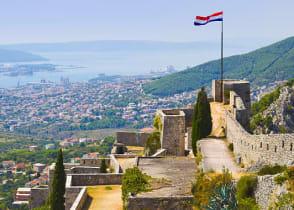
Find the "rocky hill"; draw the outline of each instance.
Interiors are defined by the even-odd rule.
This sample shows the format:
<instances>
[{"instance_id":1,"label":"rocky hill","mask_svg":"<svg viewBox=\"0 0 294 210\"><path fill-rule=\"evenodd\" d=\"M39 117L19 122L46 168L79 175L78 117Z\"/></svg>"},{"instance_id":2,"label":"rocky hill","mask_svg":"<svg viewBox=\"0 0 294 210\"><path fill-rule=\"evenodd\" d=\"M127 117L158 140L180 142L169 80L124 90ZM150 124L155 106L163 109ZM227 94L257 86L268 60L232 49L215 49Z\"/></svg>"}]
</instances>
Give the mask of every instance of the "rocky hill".
<instances>
[{"instance_id":1,"label":"rocky hill","mask_svg":"<svg viewBox=\"0 0 294 210\"><path fill-rule=\"evenodd\" d=\"M289 38L281 41L248 53L246 54L233 56L224 58L224 77L227 78L241 79L250 80L252 87L261 86L276 81L289 80L294 78L294 37ZM161 78L145 85L143 90L147 93L150 93L156 95L164 96L182 92L200 89L202 85L211 86L211 80L220 78L220 60L215 60L192 68L169 75Z\"/></svg>"},{"instance_id":2,"label":"rocky hill","mask_svg":"<svg viewBox=\"0 0 294 210\"><path fill-rule=\"evenodd\" d=\"M292 80L280 87L275 91L267 95L258 102L252 105L252 113L255 113L252 117L251 124L251 129L254 134L267 134L272 133L270 134L279 133L294 133L294 80Z\"/></svg>"}]
</instances>

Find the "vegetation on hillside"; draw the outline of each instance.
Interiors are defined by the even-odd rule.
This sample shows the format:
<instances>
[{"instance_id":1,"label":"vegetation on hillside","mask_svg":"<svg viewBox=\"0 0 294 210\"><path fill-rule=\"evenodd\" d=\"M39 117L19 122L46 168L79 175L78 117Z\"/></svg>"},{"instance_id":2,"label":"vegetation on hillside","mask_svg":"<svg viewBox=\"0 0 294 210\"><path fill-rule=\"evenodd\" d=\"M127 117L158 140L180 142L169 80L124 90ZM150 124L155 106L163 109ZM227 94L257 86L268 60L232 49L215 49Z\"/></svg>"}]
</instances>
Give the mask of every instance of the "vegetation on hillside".
<instances>
[{"instance_id":1,"label":"vegetation on hillside","mask_svg":"<svg viewBox=\"0 0 294 210\"><path fill-rule=\"evenodd\" d=\"M204 87L202 87L201 91L199 91L196 104L195 104L193 116L192 129L192 147L194 155L196 156L197 150L197 142L199 139L207 137L210 133L212 128L212 120L210 107L210 103L208 102L207 95L205 91Z\"/></svg>"},{"instance_id":2,"label":"vegetation on hillside","mask_svg":"<svg viewBox=\"0 0 294 210\"><path fill-rule=\"evenodd\" d=\"M224 58L224 78L245 79L250 81L252 86L267 84L274 81L289 80L294 78L294 36L271 45L251 52L246 54L238 55ZM220 78L220 60L215 60L180 72L166 76L145 85L144 86L144 90L146 93L150 93L154 95L164 96L171 95L178 93L200 89L203 86L211 86L211 80Z\"/></svg>"}]
</instances>

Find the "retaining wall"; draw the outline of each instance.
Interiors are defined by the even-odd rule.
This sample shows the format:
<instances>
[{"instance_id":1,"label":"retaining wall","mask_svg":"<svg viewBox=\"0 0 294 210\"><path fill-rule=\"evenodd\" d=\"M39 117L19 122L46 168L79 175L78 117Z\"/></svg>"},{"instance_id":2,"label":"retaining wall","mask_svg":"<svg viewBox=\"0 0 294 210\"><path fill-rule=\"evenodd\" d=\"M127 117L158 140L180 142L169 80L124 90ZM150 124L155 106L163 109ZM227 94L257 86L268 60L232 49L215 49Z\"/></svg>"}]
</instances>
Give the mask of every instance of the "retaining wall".
<instances>
[{"instance_id":1,"label":"retaining wall","mask_svg":"<svg viewBox=\"0 0 294 210\"><path fill-rule=\"evenodd\" d=\"M152 209L161 210L171 209L176 210L184 210L182 209L189 210L193 210L193 196L183 196L179 197L129 197L127 207L128 205L128 210L149 209L152 207Z\"/></svg>"},{"instance_id":2,"label":"retaining wall","mask_svg":"<svg viewBox=\"0 0 294 210\"><path fill-rule=\"evenodd\" d=\"M122 174L105 174L101 173L99 174L74 174L70 175L71 177L71 186L84 186L103 185L118 185L122 184Z\"/></svg>"},{"instance_id":3,"label":"retaining wall","mask_svg":"<svg viewBox=\"0 0 294 210\"><path fill-rule=\"evenodd\" d=\"M257 161L266 164L273 165L277 164L282 165L290 165L294 163L294 134L281 134L259 135L252 135L247 132L238 122L233 116L230 111L226 110L226 135L229 142L234 144L234 152L237 157L241 157L242 162L247 166L248 166Z\"/></svg>"},{"instance_id":4,"label":"retaining wall","mask_svg":"<svg viewBox=\"0 0 294 210\"><path fill-rule=\"evenodd\" d=\"M88 198L87 189L86 187L83 187L78 195L75 200L73 204L70 209L71 210L79 210L83 209L83 205L84 206L87 199Z\"/></svg>"}]
</instances>

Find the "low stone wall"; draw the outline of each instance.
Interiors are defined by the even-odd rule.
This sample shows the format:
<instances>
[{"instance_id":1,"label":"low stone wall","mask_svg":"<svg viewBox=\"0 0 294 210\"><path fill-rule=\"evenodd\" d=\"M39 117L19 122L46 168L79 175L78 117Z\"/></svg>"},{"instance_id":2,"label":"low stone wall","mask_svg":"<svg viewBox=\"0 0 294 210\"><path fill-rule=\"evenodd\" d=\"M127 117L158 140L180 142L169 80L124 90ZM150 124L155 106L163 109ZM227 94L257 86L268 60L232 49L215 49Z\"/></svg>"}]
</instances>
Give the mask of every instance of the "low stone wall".
<instances>
[{"instance_id":1,"label":"low stone wall","mask_svg":"<svg viewBox=\"0 0 294 210\"><path fill-rule=\"evenodd\" d=\"M287 193L286 185L285 184L279 185L275 184L274 179L275 176L277 176L279 175L274 175L274 176L270 175L266 175L264 176L259 176L257 185L254 191L254 196L258 205L261 207L261 210L267 210L270 206L271 202L275 201L277 196L278 196L282 193ZM291 209L289 206L289 210ZM287 208L284 209L287 210Z\"/></svg>"},{"instance_id":2,"label":"low stone wall","mask_svg":"<svg viewBox=\"0 0 294 210\"><path fill-rule=\"evenodd\" d=\"M120 131L116 133L117 138L117 142L120 143L124 144L126 146L139 146L143 147L144 146L146 142L148 137L149 137L151 133L140 132L128 131Z\"/></svg>"},{"instance_id":3,"label":"low stone wall","mask_svg":"<svg viewBox=\"0 0 294 210\"><path fill-rule=\"evenodd\" d=\"M70 173L73 174L89 174L98 173L99 171L99 167L95 167L83 166L77 166L79 167L75 167L71 168Z\"/></svg>"},{"instance_id":4,"label":"low stone wall","mask_svg":"<svg viewBox=\"0 0 294 210\"><path fill-rule=\"evenodd\" d=\"M78 195L75 200L73 204L70 209L71 210L79 210L83 209L83 205L84 206L88 196L87 192L87 188L85 187L83 187Z\"/></svg>"},{"instance_id":5,"label":"low stone wall","mask_svg":"<svg viewBox=\"0 0 294 210\"><path fill-rule=\"evenodd\" d=\"M234 152L236 157L239 158L240 157L245 166L249 166L253 163L258 161L265 164L273 165L277 164L282 165L290 165L294 163L294 134L283 134L261 135L251 135L235 120L230 111L226 111L226 135L229 142L234 144Z\"/></svg>"},{"instance_id":6,"label":"low stone wall","mask_svg":"<svg viewBox=\"0 0 294 210\"><path fill-rule=\"evenodd\" d=\"M79 165L82 166L89 166L96 167L100 167L101 163L101 160L102 162L103 158L98 158L92 159L82 158ZM106 164L110 165L110 158L105 158L105 160Z\"/></svg>"},{"instance_id":7,"label":"low stone wall","mask_svg":"<svg viewBox=\"0 0 294 210\"><path fill-rule=\"evenodd\" d=\"M113 174L102 173L98 174L72 174L71 177L71 186L84 186L103 185L118 185L122 184L122 174Z\"/></svg>"},{"instance_id":8,"label":"low stone wall","mask_svg":"<svg viewBox=\"0 0 294 210\"><path fill-rule=\"evenodd\" d=\"M31 196L30 207L31 209L43 206L44 205L45 205L47 198L49 194L49 189L47 185L40 185L42 186L35 187L31 189Z\"/></svg>"},{"instance_id":9,"label":"low stone wall","mask_svg":"<svg viewBox=\"0 0 294 210\"><path fill-rule=\"evenodd\" d=\"M128 205L127 203L128 210L149 209L152 207L152 209L161 210L171 209L176 210L193 210L193 196L184 196L180 197L129 197L128 200Z\"/></svg>"},{"instance_id":10,"label":"low stone wall","mask_svg":"<svg viewBox=\"0 0 294 210\"><path fill-rule=\"evenodd\" d=\"M65 194L65 209L68 210L71 208L76 199L80 192L82 188L80 187L66 187Z\"/></svg>"}]
</instances>

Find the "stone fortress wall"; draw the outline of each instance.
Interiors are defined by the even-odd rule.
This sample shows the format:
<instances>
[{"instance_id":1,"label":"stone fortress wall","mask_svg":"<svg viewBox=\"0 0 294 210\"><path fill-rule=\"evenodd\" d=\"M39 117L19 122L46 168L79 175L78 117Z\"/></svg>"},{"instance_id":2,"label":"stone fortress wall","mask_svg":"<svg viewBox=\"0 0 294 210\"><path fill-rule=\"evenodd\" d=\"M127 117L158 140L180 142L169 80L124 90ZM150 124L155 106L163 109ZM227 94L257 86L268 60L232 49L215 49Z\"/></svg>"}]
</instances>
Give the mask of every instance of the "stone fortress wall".
<instances>
[{"instance_id":1,"label":"stone fortress wall","mask_svg":"<svg viewBox=\"0 0 294 210\"><path fill-rule=\"evenodd\" d=\"M143 132L125 131L120 131L116 133L117 139L117 143L119 143L123 144L127 146L137 146L144 147L148 137L149 137L151 133L147 132Z\"/></svg>"},{"instance_id":2,"label":"stone fortress wall","mask_svg":"<svg viewBox=\"0 0 294 210\"><path fill-rule=\"evenodd\" d=\"M252 135L247 132L233 116L230 111L226 111L226 134L228 141L234 144L234 152L237 158L241 158L241 161L247 166L248 166L255 162L259 162L265 164L273 165L277 164L282 165L289 165L294 163L294 134L281 134L259 135Z\"/></svg>"},{"instance_id":3,"label":"stone fortress wall","mask_svg":"<svg viewBox=\"0 0 294 210\"><path fill-rule=\"evenodd\" d=\"M250 85L248 81L236 80L224 80L224 90L230 90L230 105L233 111L227 110L226 113L226 136L229 142L234 144L234 152L238 162L243 162L245 166L249 166L256 162L263 164L276 165L274 164L285 165L289 165L294 163L294 134L282 134L260 135L252 135L245 130L249 124L250 118ZM212 94L215 100L215 101L220 100L220 80L214 80L212 84Z\"/></svg>"}]
</instances>

